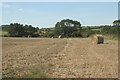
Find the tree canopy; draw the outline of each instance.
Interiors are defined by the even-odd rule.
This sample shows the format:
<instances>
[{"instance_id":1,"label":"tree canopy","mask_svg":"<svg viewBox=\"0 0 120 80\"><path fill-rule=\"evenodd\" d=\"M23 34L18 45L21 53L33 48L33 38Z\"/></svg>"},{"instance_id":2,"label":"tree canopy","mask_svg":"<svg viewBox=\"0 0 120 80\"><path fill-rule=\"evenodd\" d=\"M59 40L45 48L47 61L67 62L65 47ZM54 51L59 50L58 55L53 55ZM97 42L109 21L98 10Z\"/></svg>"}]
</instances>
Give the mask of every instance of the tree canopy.
<instances>
[{"instance_id":1,"label":"tree canopy","mask_svg":"<svg viewBox=\"0 0 120 80\"><path fill-rule=\"evenodd\" d=\"M71 20L72 19L65 19L61 20L61 21L56 23L55 26L55 28L60 27L81 27L81 26L80 22Z\"/></svg>"},{"instance_id":2,"label":"tree canopy","mask_svg":"<svg viewBox=\"0 0 120 80\"><path fill-rule=\"evenodd\" d=\"M61 21L56 23L55 26L55 31L54 31L57 36L60 35L64 36L65 37L72 37L77 36L75 37L80 36L81 36L79 29L80 30L81 29L81 25L80 22L71 20L72 19L65 19L61 20Z\"/></svg>"},{"instance_id":3,"label":"tree canopy","mask_svg":"<svg viewBox=\"0 0 120 80\"><path fill-rule=\"evenodd\" d=\"M115 20L113 23L114 26L120 26L120 18L119 20Z\"/></svg>"},{"instance_id":4,"label":"tree canopy","mask_svg":"<svg viewBox=\"0 0 120 80\"><path fill-rule=\"evenodd\" d=\"M9 36L14 37L18 37L27 36L25 37L30 36L28 35L35 37L33 36L38 36L34 33L37 31L37 28L31 26L33 25L25 25L25 26L22 24L16 23L12 23L9 25L2 25L2 29L3 31L7 31L9 34Z\"/></svg>"}]
</instances>

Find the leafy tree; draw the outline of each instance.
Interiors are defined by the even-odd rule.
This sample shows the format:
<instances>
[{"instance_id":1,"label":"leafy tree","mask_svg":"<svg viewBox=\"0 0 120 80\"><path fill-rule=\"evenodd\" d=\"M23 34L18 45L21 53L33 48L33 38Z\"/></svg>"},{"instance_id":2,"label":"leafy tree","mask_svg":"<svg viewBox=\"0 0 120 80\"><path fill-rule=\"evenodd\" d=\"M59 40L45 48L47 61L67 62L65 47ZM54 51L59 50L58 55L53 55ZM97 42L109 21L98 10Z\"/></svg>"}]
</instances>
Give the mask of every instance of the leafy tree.
<instances>
[{"instance_id":1,"label":"leafy tree","mask_svg":"<svg viewBox=\"0 0 120 80\"><path fill-rule=\"evenodd\" d=\"M53 37L54 36L54 32L52 31L50 31L47 35L47 37Z\"/></svg>"},{"instance_id":2,"label":"leafy tree","mask_svg":"<svg viewBox=\"0 0 120 80\"><path fill-rule=\"evenodd\" d=\"M114 26L120 26L120 18L119 20L115 20L113 23Z\"/></svg>"},{"instance_id":3,"label":"leafy tree","mask_svg":"<svg viewBox=\"0 0 120 80\"><path fill-rule=\"evenodd\" d=\"M73 34L77 33L81 34L79 33L81 32L79 32L81 28L81 26L80 22L71 20L69 19L65 19L61 20L61 21L56 23L55 26L55 31L54 31L57 36L60 35L64 36L65 37L71 37L76 36ZM75 33L73 33L73 32L74 32Z\"/></svg>"},{"instance_id":4,"label":"leafy tree","mask_svg":"<svg viewBox=\"0 0 120 80\"><path fill-rule=\"evenodd\" d=\"M27 37L29 35L34 36L38 36L38 35L34 33L37 32L39 28L35 28L31 26L33 25L27 25L23 26L23 24L16 23L12 23L9 25L2 25L2 27L3 31L4 31L8 32L10 36L15 37L19 37L26 36Z\"/></svg>"}]
</instances>

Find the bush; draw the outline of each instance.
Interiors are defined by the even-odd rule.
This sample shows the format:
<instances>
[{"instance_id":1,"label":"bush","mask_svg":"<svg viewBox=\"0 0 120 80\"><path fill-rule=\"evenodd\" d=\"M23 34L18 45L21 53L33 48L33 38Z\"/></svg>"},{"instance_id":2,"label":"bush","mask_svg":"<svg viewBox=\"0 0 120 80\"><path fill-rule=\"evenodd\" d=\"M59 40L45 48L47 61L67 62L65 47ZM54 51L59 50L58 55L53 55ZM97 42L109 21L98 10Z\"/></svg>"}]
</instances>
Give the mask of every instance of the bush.
<instances>
[{"instance_id":1,"label":"bush","mask_svg":"<svg viewBox=\"0 0 120 80\"><path fill-rule=\"evenodd\" d=\"M89 37L91 35L95 34L96 32L92 30L88 27L89 28L84 29L84 31L82 33L82 37L85 38Z\"/></svg>"}]
</instances>

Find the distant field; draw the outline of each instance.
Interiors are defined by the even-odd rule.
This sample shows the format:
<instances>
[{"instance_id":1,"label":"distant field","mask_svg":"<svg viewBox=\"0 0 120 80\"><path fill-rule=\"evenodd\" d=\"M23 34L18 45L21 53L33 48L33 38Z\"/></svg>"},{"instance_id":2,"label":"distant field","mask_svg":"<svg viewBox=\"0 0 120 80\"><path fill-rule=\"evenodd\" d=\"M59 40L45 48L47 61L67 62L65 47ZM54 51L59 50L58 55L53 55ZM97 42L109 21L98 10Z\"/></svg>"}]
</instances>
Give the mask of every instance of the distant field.
<instances>
[{"instance_id":1,"label":"distant field","mask_svg":"<svg viewBox=\"0 0 120 80\"><path fill-rule=\"evenodd\" d=\"M2 42L3 49L2 47L3 52L3 56L2 54L3 60L3 66L2 64L3 72L3 77L21 77L42 78L40 77L49 78L75 78L90 78L88 77L95 78L117 78L118 76L118 44L116 40L113 40L105 39L105 43L103 44L94 44L92 43L90 38L65 38L61 39L53 38L55 39L45 38L3 38L3 44Z\"/></svg>"},{"instance_id":2,"label":"distant field","mask_svg":"<svg viewBox=\"0 0 120 80\"><path fill-rule=\"evenodd\" d=\"M101 31L101 29L93 29L91 30L97 31Z\"/></svg>"},{"instance_id":3,"label":"distant field","mask_svg":"<svg viewBox=\"0 0 120 80\"><path fill-rule=\"evenodd\" d=\"M0 36L4 35L8 35L8 32L2 31L0 31Z\"/></svg>"}]
</instances>

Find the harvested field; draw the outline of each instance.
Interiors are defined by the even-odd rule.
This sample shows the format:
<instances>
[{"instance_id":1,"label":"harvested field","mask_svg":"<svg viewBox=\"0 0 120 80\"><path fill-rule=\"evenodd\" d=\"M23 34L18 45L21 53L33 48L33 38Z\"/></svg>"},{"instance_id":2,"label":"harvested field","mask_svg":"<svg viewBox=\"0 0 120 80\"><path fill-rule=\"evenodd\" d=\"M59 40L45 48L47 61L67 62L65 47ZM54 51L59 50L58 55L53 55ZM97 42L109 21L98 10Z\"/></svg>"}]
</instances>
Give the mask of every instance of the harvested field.
<instances>
[{"instance_id":1,"label":"harvested field","mask_svg":"<svg viewBox=\"0 0 120 80\"><path fill-rule=\"evenodd\" d=\"M60 39L54 38L53 39L49 38L3 38L2 48L3 52L2 57L3 77L33 77L38 78L42 77L49 78L94 78L117 78L118 76L118 42L115 40L105 40L104 44L93 44L89 38L64 38Z\"/></svg>"}]
</instances>

